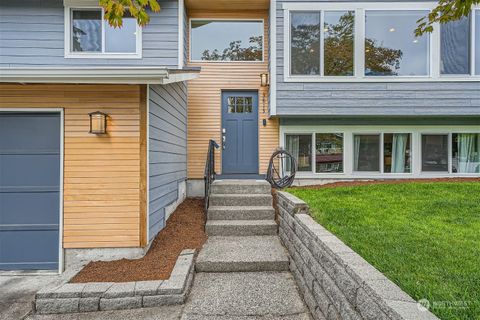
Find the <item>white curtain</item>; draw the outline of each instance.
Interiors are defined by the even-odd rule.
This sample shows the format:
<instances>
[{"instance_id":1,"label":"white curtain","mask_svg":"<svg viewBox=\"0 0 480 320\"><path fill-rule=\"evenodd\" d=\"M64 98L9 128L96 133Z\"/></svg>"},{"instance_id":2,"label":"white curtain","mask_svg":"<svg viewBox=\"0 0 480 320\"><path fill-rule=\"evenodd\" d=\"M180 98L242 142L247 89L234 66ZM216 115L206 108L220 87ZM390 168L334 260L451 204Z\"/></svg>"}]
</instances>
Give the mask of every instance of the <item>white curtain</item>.
<instances>
[{"instance_id":1,"label":"white curtain","mask_svg":"<svg viewBox=\"0 0 480 320\"><path fill-rule=\"evenodd\" d=\"M357 136L354 136L354 171L359 171L359 157L361 140L361 136Z\"/></svg>"},{"instance_id":2,"label":"white curtain","mask_svg":"<svg viewBox=\"0 0 480 320\"><path fill-rule=\"evenodd\" d=\"M406 168L405 169L406 163L406 155L408 139L409 134L393 134L392 151L392 158L391 173L404 173Z\"/></svg>"},{"instance_id":3,"label":"white curtain","mask_svg":"<svg viewBox=\"0 0 480 320\"><path fill-rule=\"evenodd\" d=\"M299 158L299 143L300 137L298 136L287 136L286 147L287 151L289 151L296 160L298 164ZM289 161L287 163L286 170L289 171L291 170Z\"/></svg>"},{"instance_id":4,"label":"white curtain","mask_svg":"<svg viewBox=\"0 0 480 320\"><path fill-rule=\"evenodd\" d=\"M480 168L480 134L458 134L458 173L474 173L479 172Z\"/></svg>"}]
</instances>

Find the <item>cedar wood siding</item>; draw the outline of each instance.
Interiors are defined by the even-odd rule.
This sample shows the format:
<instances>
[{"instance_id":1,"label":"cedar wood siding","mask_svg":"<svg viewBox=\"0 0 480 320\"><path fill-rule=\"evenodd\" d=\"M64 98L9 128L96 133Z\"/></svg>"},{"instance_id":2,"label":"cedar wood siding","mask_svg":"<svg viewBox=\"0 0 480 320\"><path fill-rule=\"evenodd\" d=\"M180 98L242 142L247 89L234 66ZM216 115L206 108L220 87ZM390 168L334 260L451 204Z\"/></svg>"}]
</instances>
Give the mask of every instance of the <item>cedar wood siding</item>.
<instances>
[{"instance_id":1,"label":"cedar wood siding","mask_svg":"<svg viewBox=\"0 0 480 320\"><path fill-rule=\"evenodd\" d=\"M158 232L165 226L166 220L165 207L178 200L178 187L180 182L186 181L187 169L187 83L177 83L164 86L156 85L151 85L149 89L149 173L149 240L153 239Z\"/></svg>"},{"instance_id":2,"label":"cedar wood siding","mask_svg":"<svg viewBox=\"0 0 480 320\"><path fill-rule=\"evenodd\" d=\"M0 84L0 109L5 108L64 108L64 227L63 244L64 248L131 247L137 247L142 243L140 232L142 223L141 216L141 199L142 195L141 180L141 136L140 127L142 87L134 85L33 85ZM99 110L108 114L107 134L103 136L89 134L89 113Z\"/></svg>"},{"instance_id":3,"label":"cedar wood siding","mask_svg":"<svg viewBox=\"0 0 480 320\"><path fill-rule=\"evenodd\" d=\"M260 74L268 71L268 23L268 11L237 11L233 12L205 11L197 11L189 10L189 18L205 18L264 19L264 62L188 62L188 66L198 67L202 69L199 78L189 81L188 88L188 116L189 120L188 131L188 179L203 179L208 143L209 139L215 139L219 144L221 140L221 90L245 90L258 91L259 99L259 120L258 124L259 132L259 173L264 174L267 169L270 156L278 145L278 119L268 119L268 90L260 87ZM216 172L221 174L221 147L216 152ZM263 119L267 119L267 124L264 128L262 123ZM266 94L264 106L262 97Z\"/></svg>"},{"instance_id":4,"label":"cedar wood siding","mask_svg":"<svg viewBox=\"0 0 480 320\"><path fill-rule=\"evenodd\" d=\"M411 116L427 115L467 116L471 115L480 116L480 82L426 82L416 83L412 82L400 83L318 83L284 82L284 17L283 2L327 2L316 0L291 0L287 1L277 0L276 13L277 49L276 70L277 84L276 115L281 116Z\"/></svg>"},{"instance_id":5,"label":"cedar wood siding","mask_svg":"<svg viewBox=\"0 0 480 320\"><path fill-rule=\"evenodd\" d=\"M64 58L64 11L63 0L24 0L18 1L0 0L0 67L51 66L73 65L84 66L118 65L131 66L151 66L176 68L178 64L178 0L160 0L161 9L160 13L152 13L150 22L143 30L142 34L143 50L141 59L94 59Z\"/></svg>"}]
</instances>

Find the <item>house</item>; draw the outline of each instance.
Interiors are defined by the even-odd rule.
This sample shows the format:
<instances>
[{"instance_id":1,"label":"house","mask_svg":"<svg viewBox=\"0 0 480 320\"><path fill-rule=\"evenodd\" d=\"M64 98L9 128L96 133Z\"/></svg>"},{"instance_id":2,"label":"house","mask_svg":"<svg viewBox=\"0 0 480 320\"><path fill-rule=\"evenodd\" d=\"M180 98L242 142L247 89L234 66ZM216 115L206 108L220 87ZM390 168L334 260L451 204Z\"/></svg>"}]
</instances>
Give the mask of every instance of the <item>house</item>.
<instances>
[{"instance_id":1,"label":"house","mask_svg":"<svg viewBox=\"0 0 480 320\"><path fill-rule=\"evenodd\" d=\"M277 147L285 147L298 161L297 179L352 179L480 176L480 8L474 8L469 18L449 24L417 39L412 35L417 20L434 7L434 2L285 1L281 0L160 0L161 12L151 14L151 23L142 29L128 16L122 29L108 27L96 0L29 0L18 2L0 0L0 270L40 269L63 270L65 265L98 259L132 258L141 256L184 196L203 196L205 162L210 138L222 145L215 151L216 171L223 178L262 178L267 170L270 156Z\"/></svg>"}]
</instances>

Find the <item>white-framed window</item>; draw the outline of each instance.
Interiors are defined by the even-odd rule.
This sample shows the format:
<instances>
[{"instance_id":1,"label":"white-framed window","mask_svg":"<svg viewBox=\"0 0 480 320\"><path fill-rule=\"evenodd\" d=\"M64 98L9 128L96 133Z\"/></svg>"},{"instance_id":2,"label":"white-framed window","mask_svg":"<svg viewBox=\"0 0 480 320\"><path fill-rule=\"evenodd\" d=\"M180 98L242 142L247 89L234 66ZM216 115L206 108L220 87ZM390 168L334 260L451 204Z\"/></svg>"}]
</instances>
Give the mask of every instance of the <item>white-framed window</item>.
<instances>
[{"instance_id":1,"label":"white-framed window","mask_svg":"<svg viewBox=\"0 0 480 320\"><path fill-rule=\"evenodd\" d=\"M104 19L104 9L86 2L70 1L65 5L65 58L82 58L137 59L142 57L142 28L137 24L136 19L131 16L127 13L123 19L123 26L120 28L111 27L108 22Z\"/></svg>"},{"instance_id":2,"label":"white-framed window","mask_svg":"<svg viewBox=\"0 0 480 320\"><path fill-rule=\"evenodd\" d=\"M280 144L296 158L298 163L298 177L313 178L317 177L334 178L400 178L423 177L480 176L480 132L478 126L449 127L445 126L340 126L289 126L281 126L280 133Z\"/></svg>"},{"instance_id":3,"label":"white-framed window","mask_svg":"<svg viewBox=\"0 0 480 320\"><path fill-rule=\"evenodd\" d=\"M418 38L414 34L418 20L427 15L435 6L435 2L383 3L378 2L358 3L344 2L346 3L284 3L284 81L289 82L339 82L362 81L368 82L415 81L452 81L450 80L480 81L480 7L474 7L470 16L462 20L443 25L437 25L432 33L427 33Z\"/></svg>"},{"instance_id":4,"label":"white-framed window","mask_svg":"<svg viewBox=\"0 0 480 320\"><path fill-rule=\"evenodd\" d=\"M264 19L227 19L191 18L189 24L190 54L189 58L191 62L263 62L265 41L264 36Z\"/></svg>"}]
</instances>

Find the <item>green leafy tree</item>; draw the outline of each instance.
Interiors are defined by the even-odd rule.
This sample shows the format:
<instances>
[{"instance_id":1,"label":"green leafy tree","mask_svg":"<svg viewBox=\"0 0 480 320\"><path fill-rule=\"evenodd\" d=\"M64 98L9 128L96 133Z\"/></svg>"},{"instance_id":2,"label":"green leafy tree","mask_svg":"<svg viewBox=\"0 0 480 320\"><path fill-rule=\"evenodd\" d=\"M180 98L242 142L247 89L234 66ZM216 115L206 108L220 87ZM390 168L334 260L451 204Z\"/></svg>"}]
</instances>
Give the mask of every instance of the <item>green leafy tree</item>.
<instances>
[{"instance_id":1,"label":"green leafy tree","mask_svg":"<svg viewBox=\"0 0 480 320\"><path fill-rule=\"evenodd\" d=\"M253 36L249 38L249 47L242 47L242 41L240 40L230 42L229 47L223 49L221 55L219 50L215 49L210 52L210 50L205 50L202 54L202 60L213 61L258 61L262 60L263 36Z\"/></svg>"},{"instance_id":2,"label":"green leafy tree","mask_svg":"<svg viewBox=\"0 0 480 320\"><path fill-rule=\"evenodd\" d=\"M116 27L121 27L123 24L123 18L127 12L133 17L136 18L138 25L143 26L149 23L150 17L147 12L147 10L151 10L153 12L159 12L161 8L157 0L99 0L99 4L104 8L105 12L105 18L111 26Z\"/></svg>"},{"instance_id":3,"label":"green leafy tree","mask_svg":"<svg viewBox=\"0 0 480 320\"><path fill-rule=\"evenodd\" d=\"M418 25L414 33L418 36L428 32L433 32L434 24L439 23L443 24L448 22L460 20L462 17L466 17L470 14L472 6L480 4L480 0L439 0L438 5L425 17L417 21Z\"/></svg>"}]
</instances>

